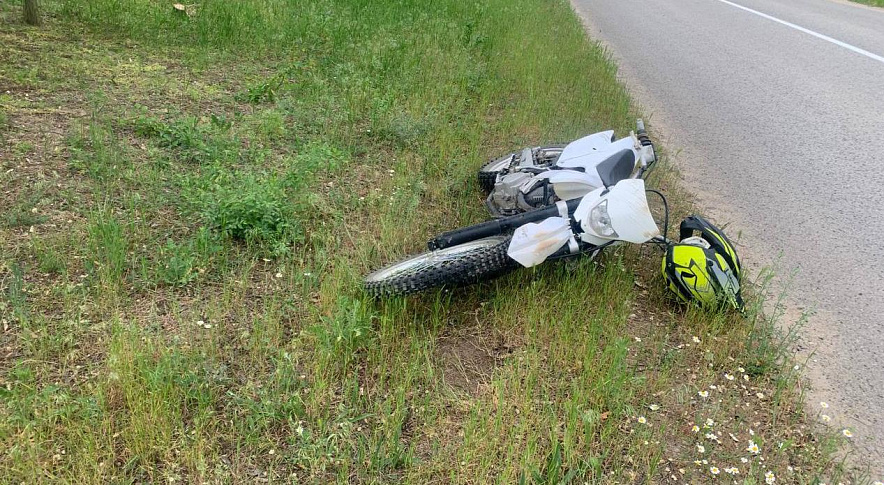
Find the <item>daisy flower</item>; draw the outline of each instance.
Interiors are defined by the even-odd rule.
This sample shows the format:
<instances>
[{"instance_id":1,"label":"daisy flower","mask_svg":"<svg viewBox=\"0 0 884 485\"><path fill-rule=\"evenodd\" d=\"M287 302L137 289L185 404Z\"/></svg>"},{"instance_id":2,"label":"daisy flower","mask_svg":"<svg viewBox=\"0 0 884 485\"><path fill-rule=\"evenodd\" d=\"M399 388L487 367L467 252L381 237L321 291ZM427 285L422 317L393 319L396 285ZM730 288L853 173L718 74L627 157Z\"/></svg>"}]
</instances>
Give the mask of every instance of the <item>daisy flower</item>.
<instances>
[{"instance_id":1,"label":"daisy flower","mask_svg":"<svg viewBox=\"0 0 884 485\"><path fill-rule=\"evenodd\" d=\"M647 423L647 419L643 416L639 416L637 419L637 422L641 424L645 424Z\"/></svg>"},{"instance_id":2,"label":"daisy flower","mask_svg":"<svg viewBox=\"0 0 884 485\"><path fill-rule=\"evenodd\" d=\"M732 381L736 378L733 375L725 373L724 376L727 380Z\"/></svg>"},{"instance_id":3,"label":"daisy flower","mask_svg":"<svg viewBox=\"0 0 884 485\"><path fill-rule=\"evenodd\" d=\"M827 423L831 421L831 417L827 415L824 414L820 416L822 421Z\"/></svg>"},{"instance_id":4,"label":"daisy flower","mask_svg":"<svg viewBox=\"0 0 884 485\"><path fill-rule=\"evenodd\" d=\"M710 473L714 475L718 475L720 472L719 468L715 466L711 466L713 467L710 467Z\"/></svg>"},{"instance_id":5,"label":"daisy flower","mask_svg":"<svg viewBox=\"0 0 884 485\"><path fill-rule=\"evenodd\" d=\"M711 418L707 418L705 422L705 426L710 428L714 426L714 420Z\"/></svg>"},{"instance_id":6,"label":"daisy flower","mask_svg":"<svg viewBox=\"0 0 884 485\"><path fill-rule=\"evenodd\" d=\"M701 397L706 398L709 396L709 392L705 390L701 391L699 391L698 394Z\"/></svg>"},{"instance_id":7,"label":"daisy flower","mask_svg":"<svg viewBox=\"0 0 884 485\"><path fill-rule=\"evenodd\" d=\"M760 450L758 446L754 441L750 440L746 450L747 451L753 454L759 454Z\"/></svg>"},{"instance_id":8,"label":"daisy flower","mask_svg":"<svg viewBox=\"0 0 884 485\"><path fill-rule=\"evenodd\" d=\"M769 471L765 473L765 483L769 485L773 484L776 480L774 473L771 471Z\"/></svg>"},{"instance_id":9,"label":"daisy flower","mask_svg":"<svg viewBox=\"0 0 884 485\"><path fill-rule=\"evenodd\" d=\"M743 457L740 458L740 459L743 464L748 463L749 460L747 458Z\"/></svg>"},{"instance_id":10,"label":"daisy flower","mask_svg":"<svg viewBox=\"0 0 884 485\"><path fill-rule=\"evenodd\" d=\"M655 411L659 410L660 408L660 406L656 404L652 404L648 406L650 410Z\"/></svg>"},{"instance_id":11,"label":"daisy flower","mask_svg":"<svg viewBox=\"0 0 884 485\"><path fill-rule=\"evenodd\" d=\"M842 432L843 435L848 438L852 438L853 436L853 434L851 430L849 429L843 429Z\"/></svg>"},{"instance_id":12,"label":"daisy flower","mask_svg":"<svg viewBox=\"0 0 884 485\"><path fill-rule=\"evenodd\" d=\"M698 427L700 426L694 425L692 427L692 432L696 433L699 432L700 428Z\"/></svg>"},{"instance_id":13,"label":"daisy flower","mask_svg":"<svg viewBox=\"0 0 884 485\"><path fill-rule=\"evenodd\" d=\"M705 453L705 448L703 445L699 444L697 444L696 447L697 447L697 451L702 454L703 453Z\"/></svg>"},{"instance_id":14,"label":"daisy flower","mask_svg":"<svg viewBox=\"0 0 884 485\"><path fill-rule=\"evenodd\" d=\"M830 405L826 402L820 402L820 407L824 409L828 408L829 406Z\"/></svg>"},{"instance_id":15,"label":"daisy flower","mask_svg":"<svg viewBox=\"0 0 884 485\"><path fill-rule=\"evenodd\" d=\"M701 343L701 341L699 337L695 336L694 335L692 339L694 343Z\"/></svg>"},{"instance_id":16,"label":"daisy flower","mask_svg":"<svg viewBox=\"0 0 884 485\"><path fill-rule=\"evenodd\" d=\"M739 470L735 467L730 467L724 469L725 472L731 475L734 475L739 474Z\"/></svg>"},{"instance_id":17,"label":"daisy flower","mask_svg":"<svg viewBox=\"0 0 884 485\"><path fill-rule=\"evenodd\" d=\"M745 369L742 367L738 367L738 372L743 373L745 373Z\"/></svg>"}]
</instances>

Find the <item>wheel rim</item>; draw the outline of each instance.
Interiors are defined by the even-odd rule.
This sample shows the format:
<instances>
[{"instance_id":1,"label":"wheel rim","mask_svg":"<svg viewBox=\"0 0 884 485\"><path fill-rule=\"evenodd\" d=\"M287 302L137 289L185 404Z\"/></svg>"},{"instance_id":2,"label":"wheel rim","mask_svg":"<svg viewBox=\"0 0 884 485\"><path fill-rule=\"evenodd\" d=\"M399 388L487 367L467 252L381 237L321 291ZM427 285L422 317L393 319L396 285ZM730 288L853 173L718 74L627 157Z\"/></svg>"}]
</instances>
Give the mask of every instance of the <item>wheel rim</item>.
<instances>
[{"instance_id":1,"label":"wheel rim","mask_svg":"<svg viewBox=\"0 0 884 485\"><path fill-rule=\"evenodd\" d=\"M500 159L485 165L482 169L483 172L495 172L500 171L508 167L511 160L512 155L509 155Z\"/></svg>"},{"instance_id":2,"label":"wheel rim","mask_svg":"<svg viewBox=\"0 0 884 485\"><path fill-rule=\"evenodd\" d=\"M365 277L367 282L378 282L401 274L414 272L433 263L437 263L455 259L462 254L479 249L493 247L505 241L508 238L499 236L480 239L451 247L421 254L378 270Z\"/></svg>"}]
</instances>

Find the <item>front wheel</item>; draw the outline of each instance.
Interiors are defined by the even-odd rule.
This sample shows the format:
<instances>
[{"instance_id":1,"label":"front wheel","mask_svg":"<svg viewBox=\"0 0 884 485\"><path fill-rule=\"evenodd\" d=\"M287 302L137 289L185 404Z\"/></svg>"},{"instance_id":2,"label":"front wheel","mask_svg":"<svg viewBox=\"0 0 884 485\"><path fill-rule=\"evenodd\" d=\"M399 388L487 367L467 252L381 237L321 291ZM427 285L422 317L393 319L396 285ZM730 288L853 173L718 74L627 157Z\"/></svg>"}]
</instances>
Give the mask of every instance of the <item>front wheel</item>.
<instances>
[{"instance_id":1,"label":"front wheel","mask_svg":"<svg viewBox=\"0 0 884 485\"><path fill-rule=\"evenodd\" d=\"M462 286L493 278L515 269L516 263L506 255L511 236L493 236L434 251L424 253L393 264L370 274L365 279L364 283L366 291L373 296L388 296L409 294L440 286Z\"/></svg>"}]
</instances>

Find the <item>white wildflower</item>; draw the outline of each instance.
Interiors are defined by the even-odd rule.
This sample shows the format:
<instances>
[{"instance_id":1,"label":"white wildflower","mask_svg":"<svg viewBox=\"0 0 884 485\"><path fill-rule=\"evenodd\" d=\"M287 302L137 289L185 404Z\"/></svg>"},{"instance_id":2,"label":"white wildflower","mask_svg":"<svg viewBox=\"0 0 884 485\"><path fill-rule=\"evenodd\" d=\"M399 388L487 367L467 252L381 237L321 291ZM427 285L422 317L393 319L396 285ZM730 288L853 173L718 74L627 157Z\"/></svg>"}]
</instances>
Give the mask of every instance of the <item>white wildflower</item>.
<instances>
[{"instance_id":1,"label":"white wildflower","mask_svg":"<svg viewBox=\"0 0 884 485\"><path fill-rule=\"evenodd\" d=\"M754 441L750 440L746 450L747 451L751 453L756 455L760 453L760 450L758 446Z\"/></svg>"}]
</instances>

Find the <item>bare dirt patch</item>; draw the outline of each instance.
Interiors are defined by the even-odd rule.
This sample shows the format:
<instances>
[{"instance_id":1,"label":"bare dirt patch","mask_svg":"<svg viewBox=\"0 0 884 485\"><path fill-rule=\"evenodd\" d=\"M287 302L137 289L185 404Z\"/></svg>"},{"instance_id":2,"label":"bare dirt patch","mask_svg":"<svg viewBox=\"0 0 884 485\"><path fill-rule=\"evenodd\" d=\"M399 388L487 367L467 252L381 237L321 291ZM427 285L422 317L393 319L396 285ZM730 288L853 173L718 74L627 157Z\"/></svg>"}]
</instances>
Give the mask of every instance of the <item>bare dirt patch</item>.
<instances>
[{"instance_id":1,"label":"bare dirt patch","mask_svg":"<svg viewBox=\"0 0 884 485\"><path fill-rule=\"evenodd\" d=\"M435 355L439 367L442 371L443 381L454 389L476 396L482 394L490 381L494 370L512 350L505 342L503 335L490 329L486 329L479 327L471 327L438 337Z\"/></svg>"}]
</instances>

